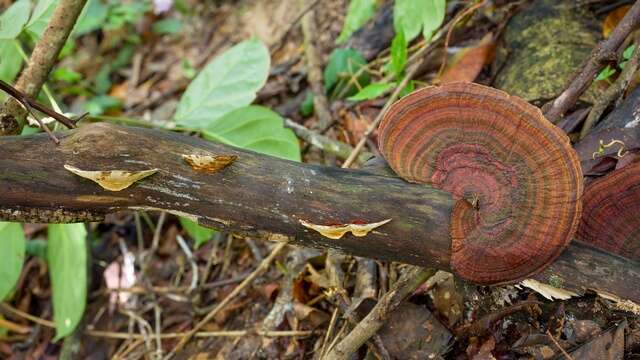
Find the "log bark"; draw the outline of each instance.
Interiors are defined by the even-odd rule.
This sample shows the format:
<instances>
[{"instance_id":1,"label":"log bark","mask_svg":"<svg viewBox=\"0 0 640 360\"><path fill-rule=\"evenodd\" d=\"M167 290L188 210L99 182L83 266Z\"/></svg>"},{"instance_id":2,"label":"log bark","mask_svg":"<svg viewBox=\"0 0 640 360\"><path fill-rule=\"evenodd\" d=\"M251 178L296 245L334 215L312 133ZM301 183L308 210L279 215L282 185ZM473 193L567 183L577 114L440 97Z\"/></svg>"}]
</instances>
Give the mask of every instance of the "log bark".
<instances>
[{"instance_id":1,"label":"log bark","mask_svg":"<svg viewBox=\"0 0 640 360\"><path fill-rule=\"evenodd\" d=\"M449 218L453 201L450 194L424 185L411 184L381 171L348 170L291 162L171 132L98 123L60 134L61 144L56 146L43 134L21 137L0 137L0 220L31 222L61 222L100 221L106 214L124 210L162 210L190 218L205 226L307 246L338 249L354 255L449 270L450 251ZM558 260L538 276L538 280L578 292L593 289L640 303L640 264L574 241ZM119 192L106 191L92 181L76 176L64 168L65 163L84 170L140 170L159 168L158 172ZM337 240L327 238L301 225L300 220L322 225L362 222L371 223L391 218L390 222L359 238L349 234ZM222 171L212 174L196 171L183 160L182 154L238 155L237 160Z\"/></svg>"}]
</instances>

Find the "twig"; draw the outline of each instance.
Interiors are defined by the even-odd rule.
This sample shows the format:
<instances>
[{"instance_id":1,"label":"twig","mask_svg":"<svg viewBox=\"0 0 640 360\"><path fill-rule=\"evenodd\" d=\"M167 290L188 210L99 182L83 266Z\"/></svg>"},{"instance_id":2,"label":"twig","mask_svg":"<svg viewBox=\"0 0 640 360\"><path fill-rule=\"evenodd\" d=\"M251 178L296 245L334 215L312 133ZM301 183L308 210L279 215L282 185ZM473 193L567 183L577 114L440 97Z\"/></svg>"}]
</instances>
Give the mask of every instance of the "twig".
<instances>
[{"instance_id":1,"label":"twig","mask_svg":"<svg viewBox=\"0 0 640 360\"><path fill-rule=\"evenodd\" d=\"M293 21L288 25L286 30L282 32L280 36L277 39L270 47L270 53L272 54L279 50L282 46L284 42L292 30L302 18L302 17L310 11L315 8L315 6L319 4L319 0L314 0L306 4L295 17Z\"/></svg>"},{"instance_id":2,"label":"twig","mask_svg":"<svg viewBox=\"0 0 640 360\"><path fill-rule=\"evenodd\" d=\"M16 89L24 92L28 98L35 98L38 94L57 58L87 0L61 0L56 7L46 28L39 40L37 41L26 68L21 74L16 84ZM9 98L4 104L0 118L0 135L12 135L19 134L24 126L26 113L17 100Z\"/></svg>"},{"instance_id":3,"label":"twig","mask_svg":"<svg viewBox=\"0 0 640 360\"><path fill-rule=\"evenodd\" d=\"M185 241L181 235L177 235L176 240L180 247L187 257L187 259L191 265L192 271L191 283L188 290L190 292L194 290L197 286L198 282L198 267L191 251Z\"/></svg>"},{"instance_id":4,"label":"twig","mask_svg":"<svg viewBox=\"0 0 640 360\"><path fill-rule=\"evenodd\" d=\"M410 70L398 85L372 123L369 125L364 134L356 146L342 165L342 168L347 168L351 166L363 148L368 138L378 126L386 112L393 102L398 98L400 93L417 72L422 62L421 60L415 67ZM425 46L420 52L424 54L429 47Z\"/></svg>"},{"instance_id":5,"label":"twig","mask_svg":"<svg viewBox=\"0 0 640 360\"><path fill-rule=\"evenodd\" d=\"M568 360L573 360L572 356L565 351L564 349L558 342L548 329L547 329L546 333L548 336L552 341L558 348Z\"/></svg>"},{"instance_id":6,"label":"twig","mask_svg":"<svg viewBox=\"0 0 640 360\"><path fill-rule=\"evenodd\" d=\"M531 306L541 304L541 302L532 300L526 300L491 313L484 316L478 320L470 324L459 327L454 331L457 337L463 337L470 334L474 336L482 336L488 332L492 324L507 316Z\"/></svg>"},{"instance_id":7,"label":"twig","mask_svg":"<svg viewBox=\"0 0 640 360\"><path fill-rule=\"evenodd\" d=\"M156 355L157 359L162 359L163 355L162 348L162 341L161 334L162 336L161 315L161 310L157 303L155 303L154 306L155 328L156 350Z\"/></svg>"},{"instance_id":8,"label":"twig","mask_svg":"<svg viewBox=\"0 0 640 360\"><path fill-rule=\"evenodd\" d=\"M307 79L311 87L313 94L314 111L317 116L318 120L316 127L321 133L329 128L333 121L327 98L324 92L322 66L319 52L315 45L317 31L315 19L315 11L311 10L302 18L302 28L304 39L305 54L307 62Z\"/></svg>"},{"instance_id":9,"label":"twig","mask_svg":"<svg viewBox=\"0 0 640 360\"><path fill-rule=\"evenodd\" d=\"M225 330L221 331L199 332L192 335L197 338L224 337L242 337L253 334L266 337L305 337L318 334L322 334L323 331L315 330L298 330L278 331L246 330ZM132 334L120 332L116 332L93 330L88 330L84 333L90 336L113 339L130 339L137 340L144 339L143 335L139 334ZM160 335L160 339L170 339L181 338L187 335L189 333L165 333Z\"/></svg>"},{"instance_id":10,"label":"twig","mask_svg":"<svg viewBox=\"0 0 640 360\"><path fill-rule=\"evenodd\" d=\"M230 293L198 323L194 327L194 328L184 335L173 349L164 359L169 359L179 351L183 349L193 336L212 319L233 299L258 276L268 269L271 263L280 252L282 250L287 246L287 242L278 243L271 252L249 276Z\"/></svg>"},{"instance_id":11,"label":"twig","mask_svg":"<svg viewBox=\"0 0 640 360\"><path fill-rule=\"evenodd\" d=\"M47 115L61 123L70 129L76 127L75 121L69 118L64 115L53 110L44 105L39 103L26 94L0 79L0 89L8 94L28 111L32 108ZM38 121L37 117L33 117Z\"/></svg>"},{"instance_id":12,"label":"twig","mask_svg":"<svg viewBox=\"0 0 640 360\"><path fill-rule=\"evenodd\" d=\"M356 351L384 325L385 321L391 312L395 310L405 298L409 296L414 290L435 273L435 270L416 267L409 267L397 283L395 283L390 291L383 296L365 318L326 355L325 360L349 359L347 358Z\"/></svg>"},{"instance_id":13,"label":"twig","mask_svg":"<svg viewBox=\"0 0 640 360\"><path fill-rule=\"evenodd\" d=\"M584 124L580 133L580 139L583 139L590 131L610 103L616 99L625 90L632 79L638 67L640 58L640 44L636 44L635 48L630 59L627 62L625 67L622 71L620 75L613 84L609 86L602 96L599 97L594 104Z\"/></svg>"},{"instance_id":14,"label":"twig","mask_svg":"<svg viewBox=\"0 0 640 360\"><path fill-rule=\"evenodd\" d=\"M589 56L581 71L575 76L565 90L551 103L546 105L545 116L553 123L557 123L567 110L569 110L576 102L581 94L587 89L605 61L612 58L620 46L626 38L640 23L640 1L636 1L613 31L608 39L601 42L597 45Z\"/></svg>"},{"instance_id":15,"label":"twig","mask_svg":"<svg viewBox=\"0 0 640 360\"><path fill-rule=\"evenodd\" d=\"M289 119L285 119L285 126L293 130L296 135L308 143L327 153L331 154L343 159L347 158L354 149L349 144L336 140L332 139L317 132L309 129L304 126L294 122ZM369 152L363 151L358 155L357 159L359 163L364 163L374 155Z\"/></svg>"}]
</instances>

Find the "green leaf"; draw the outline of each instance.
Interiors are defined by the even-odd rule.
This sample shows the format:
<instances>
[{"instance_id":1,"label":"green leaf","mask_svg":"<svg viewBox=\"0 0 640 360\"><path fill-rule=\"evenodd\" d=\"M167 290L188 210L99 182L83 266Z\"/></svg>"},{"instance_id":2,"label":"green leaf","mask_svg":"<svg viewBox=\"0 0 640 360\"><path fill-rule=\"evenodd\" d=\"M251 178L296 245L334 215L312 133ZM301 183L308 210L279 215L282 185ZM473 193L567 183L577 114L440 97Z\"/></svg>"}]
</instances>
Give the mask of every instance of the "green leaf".
<instances>
[{"instance_id":1,"label":"green leaf","mask_svg":"<svg viewBox=\"0 0 640 360\"><path fill-rule=\"evenodd\" d=\"M100 115L110 109L117 108L123 105L119 99L108 95L99 95L90 99L90 100L83 104L85 111L86 111L93 115Z\"/></svg>"},{"instance_id":2,"label":"green leaf","mask_svg":"<svg viewBox=\"0 0 640 360\"><path fill-rule=\"evenodd\" d=\"M30 0L18 0L5 10L0 17L0 39L6 39L11 40L16 38L21 32L24 26L27 22L29 18L30 8ZM13 56L18 56L15 52Z\"/></svg>"},{"instance_id":3,"label":"green leaf","mask_svg":"<svg viewBox=\"0 0 640 360\"><path fill-rule=\"evenodd\" d=\"M392 42L391 49L391 68L393 69L394 75L396 80L401 80L407 61L407 42L404 35L403 31L400 29L396 34Z\"/></svg>"},{"instance_id":4,"label":"green leaf","mask_svg":"<svg viewBox=\"0 0 640 360\"><path fill-rule=\"evenodd\" d=\"M82 318L86 303L87 287L87 247L86 240L87 234L84 223L74 224L50 224L48 228L48 248L47 253L52 291L53 314L56 331L55 341L72 333Z\"/></svg>"},{"instance_id":5,"label":"green leaf","mask_svg":"<svg viewBox=\"0 0 640 360\"><path fill-rule=\"evenodd\" d=\"M354 84L349 84L353 77L365 66L366 62L364 58L358 51L351 49L336 49L331 54L327 65L324 71L324 81L325 89L332 99L353 95L358 91L359 87ZM357 81L360 87L364 87L369 84L370 79L369 75L366 71L362 71L362 73L357 77Z\"/></svg>"},{"instance_id":6,"label":"green leaf","mask_svg":"<svg viewBox=\"0 0 640 360\"><path fill-rule=\"evenodd\" d=\"M308 90L306 94L304 100L300 106L300 112L303 117L308 117L312 115L314 111L314 99L313 92L309 91Z\"/></svg>"},{"instance_id":7,"label":"green leaf","mask_svg":"<svg viewBox=\"0 0 640 360\"><path fill-rule=\"evenodd\" d=\"M31 34L35 38L39 38L42 34L48 23L57 5L58 0L39 0L37 3L25 28L25 30Z\"/></svg>"},{"instance_id":8,"label":"green leaf","mask_svg":"<svg viewBox=\"0 0 640 360\"><path fill-rule=\"evenodd\" d=\"M410 80L406 86L399 92L399 98L401 98L405 96L414 91L415 87L414 81L412 80Z\"/></svg>"},{"instance_id":9,"label":"green leaf","mask_svg":"<svg viewBox=\"0 0 640 360\"><path fill-rule=\"evenodd\" d=\"M595 79L596 81L607 80L614 74L616 73L616 70L614 69L609 65L608 65L603 69L602 69Z\"/></svg>"},{"instance_id":10,"label":"green leaf","mask_svg":"<svg viewBox=\"0 0 640 360\"><path fill-rule=\"evenodd\" d=\"M446 0L421 0L425 8L423 15L423 35L425 40L429 41L434 33L442 24L444 20L446 9Z\"/></svg>"},{"instance_id":11,"label":"green leaf","mask_svg":"<svg viewBox=\"0 0 640 360\"><path fill-rule=\"evenodd\" d=\"M47 262L47 254L48 242L43 239L32 239L26 243L26 253L29 255L38 257Z\"/></svg>"},{"instance_id":12,"label":"green leaf","mask_svg":"<svg viewBox=\"0 0 640 360\"><path fill-rule=\"evenodd\" d=\"M87 3L80 14L72 32L73 36L80 36L101 28L106 22L109 10L107 5L103 4L102 0L88 0Z\"/></svg>"},{"instance_id":13,"label":"green leaf","mask_svg":"<svg viewBox=\"0 0 640 360\"><path fill-rule=\"evenodd\" d=\"M165 19L155 22L152 27L152 31L159 34L175 34L181 31L182 26L182 22L178 19L172 18L168 18L170 19Z\"/></svg>"},{"instance_id":14,"label":"green leaf","mask_svg":"<svg viewBox=\"0 0 640 360\"><path fill-rule=\"evenodd\" d=\"M82 79L82 75L70 68L61 67L56 69L52 72L52 76L54 80L59 81L63 81L71 84L77 82Z\"/></svg>"},{"instance_id":15,"label":"green leaf","mask_svg":"<svg viewBox=\"0 0 640 360\"><path fill-rule=\"evenodd\" d=\"M217 233L217 231L212 229L206 228L186 218L180 217L179 220L182 227L187 233L195 242L195 248L198 249L202 245L212 239L213 235Z\"/></svg>"},{"instance_id":16,"label":"green leaf","mask_svg":"<svg viewBox=\"0 0 640 360\"><path fill-rule=\"evenodd\" d=\"M433 32L440 27L444 19L446 4L446 0L395 0L394 7L394 28L396 32L403 31L408 43L419 35L421 30L426 40L430 40Z\"/></svg>"},{"instance_id":17,"label":"green leaf","mask_svg":"<svg viewBox=\"0 0 640 360\"><path fill-rule=\"evenodd\" d=\"M348 100L354 101L358 101L374 99L380 96L387 91L391 89L395 86L395 83L373 83L368 85L360 91L355 95L348 98Z\"/></svg>"},{"instance_id":18,"label":"green leaf","mask_svg":"<svg viewBox=\"0 0 640 360\"><path fill-rule=\"evenodd\" d=\"M17 52L16 44L13 42L16 40L0 40L0 79L8 83L12 83L19 72L22 66L23 61L22 58Z\"/></svg>"},{"instance_id":19,"label":"green leaf","mask_svg":"<svg viewBox=\"0 0 640 360\"><path fill-rule=\"evenodd\" d=\"M352 34L362 26L374 15L376 8L377 0L351 0L342 30L336 42L338 44L345 42Z\"/></svg>"},{"instance_id":20,"label":"green leaf","mask_svg":"<svg viewBox=\"0 0 640 360\"><path fill-rule=\"evenodd\" d=\"M19 278L22 268L25 256L25 247L26 241L21 223L0 222L0 254L2 254L2 261L0 261L0 301L5 300L12 291Z\"/></svg>"},{"instance_id":21,"label":"green leaf","mask_svg":"<svg viewBox=\"0 0 640 360\"><path fill-rule=\"evenodd\" d=\"M628 46L624 51L622 56L624 60L628 60L631 59L632 54L635 49L635 44Z\"/></svg>"},{"instance_id":22,"label":"green leaf","mask_svg":"<svg viewBox=\"0 0 640 360\"><path fill-rule=\"evenodd\" d=\"M177 124L189 128L202 129L213 123L219 118L233 110L249 105L256 98L256 93L266 82L269 73L270 61L269 51L263 43L256 39L252 39L237 44L209 63L205 67L190 84L180 100L174 118Z\"/></svg>"},{"instance_id":23,"label":"green leaf","mask_svg":"<svg viewBox=\"0 0 640 360\"><path fill-rule=\"evenodd\" d=\"M298 139L291 130L283 127L283 120L280 115L265 107L253 105L232 111L212 122L203 132L203 136L207 139L222 142L234 146L294 161L301 161Z\"/></svg>"}]
</instances>

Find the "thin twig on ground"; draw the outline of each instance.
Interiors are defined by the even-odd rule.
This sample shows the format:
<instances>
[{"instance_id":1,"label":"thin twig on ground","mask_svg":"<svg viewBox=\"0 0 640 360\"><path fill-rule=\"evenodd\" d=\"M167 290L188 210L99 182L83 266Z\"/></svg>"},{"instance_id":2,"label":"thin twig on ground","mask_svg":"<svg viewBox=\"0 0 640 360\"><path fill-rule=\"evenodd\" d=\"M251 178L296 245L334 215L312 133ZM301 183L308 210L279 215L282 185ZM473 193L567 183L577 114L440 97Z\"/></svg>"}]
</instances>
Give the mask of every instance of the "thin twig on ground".
<instances>
[{"instance_id":1,"label":"thin twig on ground","mask_svg":"<svg viewBox=\"0 0 640 360\"><path fill-rule=\"evenodd\" d=\"M281 48L291 31L306 14L313 9L319 4L319 0L314 0L307 3L299 12L294 18L293 20L281 34L273 43L270 47L270 53L273 54Z\"/></svg>"},{"instance_id":2,"label":"thin twig on ground","mask_svg":"<svg viewBox=\"0 0 640 360\"><path fill-rule=\"evenodd\" d=\"M595 102L584 124L580 133L580 139L586 137L597 121L604 112L610 103L614 101L622 93L623 93L632 79L639 65L640 57L640 44L638 44L633 52L631 57L626 64L620 75Z\"/></svg>"},{"instance_id":3,"label":"thin twig on ground","mask_svg":"<svg viewBox=\"0 0 640 360\"><path fill-rule=\"evenodd\" d=\"M545 117L553 123L557 123L566 112L575 104L578 99L587 89L605 61L614 58L617 51L628 35L640 25L640 1L636 1L613 31L608 39L601 42L593 49L581 71L574 76L565 90L554 100L545 106Z\"/></svg>"},{"instance_id":4,"label":"thin twig on ground","mask_svg":"<svg viewBox=\"0 0 640 360\"><path fill-rule=\"evenodd\" d=\"M187 333L182 337L178 343L165 358L168 360L179 351L182 350L195 334L210 321L224 308L228 305L231 300L243 290L257 277L267 270L270 265L275 258L287 245L287 243L283 242L277 244L271 252L249 276L221 301L199 322Z\"/></svg>"},{"instance_id":5,"label":"thin twig on ground","mask_svg":"<svg viewBox=\"0 0 640 360\"><path fill-rule=\"evenodd\" d=\"M351 332L332 348L324 359L329 360L348 359L350 355L356 351L383 326L390 313L394 311L401 303L408 296L417 288L436 272L436 270L417 267L409 267L399 280L393 285L392 289L383 296L369 313Z\"/></svg>"},{"instance_id":6,"label":"thin twig on ground","mask_svg":"<svg viewBox=\"0 0 640 360\"><path fill-rule=\"evenodd\" d=\"M48 75L58 58L59 53L66 41L79 15L87 0L61 0L56 7L46 28L40 38L36 43L26 68L21 74L14 86L30 98L36 98ZM25 123L26 112L18 101L12 98L5 102L0 114L0 135L16 135L20 133Z\"/></svg>"},{"instance_id":7,"label":"thin twig on ground","mask_svg":"<svg viewBox=\"0 0 640 360\"><path fill-rule=\"evenodd\" d=\"M285 126L293 130L295 134L306 142L327 153L334 155L339 158L344 159L348 158L348 157L353 150L353 147L348 144L328 137L320 134L317 132L309 129L304 126L294 122L289 119L285 119ZM357 156L357 161L362 164L374 155L368 151L363 151Z\"/></svg>"}]
</instances>

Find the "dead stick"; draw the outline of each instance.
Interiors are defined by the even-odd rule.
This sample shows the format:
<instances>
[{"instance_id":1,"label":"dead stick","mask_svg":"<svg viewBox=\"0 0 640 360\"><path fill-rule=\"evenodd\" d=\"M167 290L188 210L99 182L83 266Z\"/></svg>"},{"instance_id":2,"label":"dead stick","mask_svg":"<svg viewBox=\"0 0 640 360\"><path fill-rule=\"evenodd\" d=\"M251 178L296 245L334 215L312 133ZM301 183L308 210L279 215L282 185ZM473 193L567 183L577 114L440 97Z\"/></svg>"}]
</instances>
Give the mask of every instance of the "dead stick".
<instances>
[{"instance_id":1,"label":"dead stick","mask_svg":"<svg viewBox=\"0 0 640 360\"><path fill-rule=\"evenodd\" d=\"M561 118L576 102L580 96L587 89L598 72L602 67L604 61L612 58L620 46L626 38L640 23L640 1L636 1L613 31L608 39L601 42L597 45L589 56L583 68L572 80L565 90L549 105L545 112L545 116L553 123L557 123Z\"/></svg>"}]
</instances>

